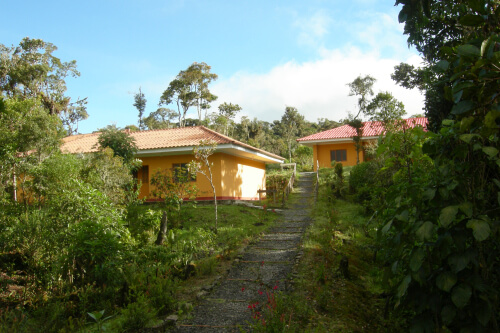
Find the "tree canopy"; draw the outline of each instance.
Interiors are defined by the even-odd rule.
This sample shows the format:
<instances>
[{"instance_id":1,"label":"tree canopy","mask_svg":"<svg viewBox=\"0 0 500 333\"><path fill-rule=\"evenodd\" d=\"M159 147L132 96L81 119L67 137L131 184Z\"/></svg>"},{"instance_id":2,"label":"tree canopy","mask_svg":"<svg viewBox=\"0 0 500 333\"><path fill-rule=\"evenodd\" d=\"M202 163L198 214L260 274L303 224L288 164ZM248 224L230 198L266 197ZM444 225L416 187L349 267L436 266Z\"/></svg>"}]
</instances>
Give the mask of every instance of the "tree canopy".
<instances>
[{"instance_id":1,"label":"tree canopy","mask_svg":"<svg viewBox=\"0 0 500 333\"><path fill-rule=\"evenodd\" d=\"M0 43L0 94L7 98L30 99L39 99L44 107L50 115L60 115L69 135L73 134L78 127L78 122L87 118L86 103L86 97L71 103L71 98L65 95L67 89L65 81L67 77L77 77L81 74L76 70L76 61L64 62L52 54L58 49L51 43L38 39L32 39L25 37L17 47L7 47Z\"/></svg>"},{"instance_id":2,"label":"tree canopy","mask_svg":"<svg viewBox=\"0 0 500 333\"><path fill-rule=\"evenodd\" d=\"M206 119L206 112L210 107L210 103L216 100L217 96L214 95L209 91L208 86L211 82L217 79L217 75L210 72L211 67L204 63L199 63L195 62L185 70L179 72L176 78L170 82L169 86L163 93L160 99L159 106L166 105L173 103L177 105L178 114L180 127L184 127L187 111L193 106L197 107L198 119L201 123L204 111Z\"/></svg>"},{"instance_id":3,"label":"tree canopy","mask_svg":"<svg viewBox=\"0 0 500 333\"><path fill-rule=\"evenodd\" d=\"M125 131L121 130L115 126L109 126L104 129L98 138L98 143L101 149L107 148L111 148L113 151L115 156L119 156L124 159L124 163L131 166L134 159L135 154L138 149L135 143L134 139L130 134Z\"/></svg>"}]
</instances>

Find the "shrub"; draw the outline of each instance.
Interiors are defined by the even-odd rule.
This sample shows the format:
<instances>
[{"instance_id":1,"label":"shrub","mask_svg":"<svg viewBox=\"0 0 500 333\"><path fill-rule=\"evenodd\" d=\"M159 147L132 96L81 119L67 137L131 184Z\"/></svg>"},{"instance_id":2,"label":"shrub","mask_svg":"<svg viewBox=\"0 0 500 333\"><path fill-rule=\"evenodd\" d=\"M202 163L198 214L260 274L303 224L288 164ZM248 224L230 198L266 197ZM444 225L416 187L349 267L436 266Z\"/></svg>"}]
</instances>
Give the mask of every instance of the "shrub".
<instances>
[{"instance_id":1,"label":"shrub","mask_svg":"<svg viewBox=\"0 0 500 333\"><path fill-rule=\"evenodd\" d=\"M143 328L155 318L157 314L156 310L152 309L145 296L143 295L139 295L137 301L129 304L121 311L122 317L120 322L121 326L121 330L124 332L135 332Z\"/></svg>"},{"instance_id":2,"label":"shrub","mask_svg":"<svg viewBox=\"0 0 500 333\"><path fill-rule=\"evenodd\" d=\"M334 168L334 172L338 180L339 179L343 179L343 167L342 163L335 163Z\"/></svg>"},{"instance_id":3,"label":"shrub","mask_svg":"<svg viewBox=\"0 0 500 333\"><path fill-rule=\"evenodd\" d=\"M359 164L352 167L349 178L349 187L352 193L357 193L363 188L367 186L375 184L375 178L378 170L377 165L373 162L369 161L365 162Z\"/></svg>"}]
</instances>

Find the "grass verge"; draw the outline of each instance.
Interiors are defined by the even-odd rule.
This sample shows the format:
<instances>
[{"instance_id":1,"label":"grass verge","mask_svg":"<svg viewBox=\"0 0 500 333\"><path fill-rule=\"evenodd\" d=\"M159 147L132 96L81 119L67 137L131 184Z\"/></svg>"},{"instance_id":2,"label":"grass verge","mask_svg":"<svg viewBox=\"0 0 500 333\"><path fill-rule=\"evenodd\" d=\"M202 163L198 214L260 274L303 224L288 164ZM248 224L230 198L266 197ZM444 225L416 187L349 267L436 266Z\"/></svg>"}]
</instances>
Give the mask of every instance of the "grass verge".
<instances>
[{"instance_id":1,"label":"grass verge","mask_svg":"<svg viewBox=\"0 0 500 333\"><path fill-rule=\"evenodd\" d=\"M307 231L303 243L304 254L299 264L293 292L286 294L273 295L262 318L256 318L253 327L255 331L270 332L396 332L406 331L403 318L385 316L386 300L382 291L382 270L374 259L375 231L368 223L369 218L363 214L363 207L341 200L333 200L322 187L315 208L314 221Z\"/></svg>"}]
</instances>

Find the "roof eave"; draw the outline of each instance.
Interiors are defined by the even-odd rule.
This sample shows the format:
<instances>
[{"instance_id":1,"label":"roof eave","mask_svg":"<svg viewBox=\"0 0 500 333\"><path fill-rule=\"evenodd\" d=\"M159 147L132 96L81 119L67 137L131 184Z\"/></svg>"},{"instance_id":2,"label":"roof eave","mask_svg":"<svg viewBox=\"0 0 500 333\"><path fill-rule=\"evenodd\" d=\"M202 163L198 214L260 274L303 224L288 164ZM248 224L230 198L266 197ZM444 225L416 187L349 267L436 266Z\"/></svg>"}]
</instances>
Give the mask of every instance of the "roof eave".
<instances>
[{"instance_id":1,"label":"roof eave","mask_svg":"<svg viewBox=\"0 0 500 333\"><path fill-rule=\"evenodd\" d=\"M260 151L255 151L238 145L230 144L219 144L217 147L216 152L220 152L253 160L266 163L282 163L285 158L281 159L276 156L266 154ZM136 157L166 156L171 155L179 155L192 154L194 146L187 146L183 147L160 148L154 149L146 149L140 150L136 153Z\"/></svg>"},{"instance_id":2,"label":"roof eave","mask_svg":"<svg viewBox=\"0 0 500 333\"><path fill-rule=\"evenodd\" d=\"M353 137L349 137L347 138L334 138L330 139L310 140L298 141L298 143L308 146L311 146L319 144L343 143L348 143L353 142ZM379 136L369 136L365 137L361 137L362 142L363 141L374 140L379 138Z\"/></svg>"}]
</instances>

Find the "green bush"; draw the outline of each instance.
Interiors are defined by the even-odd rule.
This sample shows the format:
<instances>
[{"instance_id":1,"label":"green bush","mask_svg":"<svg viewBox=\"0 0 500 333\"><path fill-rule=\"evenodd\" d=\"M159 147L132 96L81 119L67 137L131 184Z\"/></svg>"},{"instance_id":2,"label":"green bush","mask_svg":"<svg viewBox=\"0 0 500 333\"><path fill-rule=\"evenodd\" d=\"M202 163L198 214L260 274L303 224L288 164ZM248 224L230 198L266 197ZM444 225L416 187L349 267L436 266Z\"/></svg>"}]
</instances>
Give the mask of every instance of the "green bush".
<instances>
[{"instance_id":1,"label":"green bush","mask_svg":"<svg viewBox=\"0 0 500 333\"><path fill-rule=\"evenodd\" d=\"M146 295L139 295L136 302L131 303L127 305L128 306L120 311L122 316L120 321L121 331L124 332L135 332L145 327L156 317L157 313L155 309L153 309L147 301Z\"/></svg>"},{"instance_id":2,"label":"green bush","mask_svg":"<svg viewBox=\"0 0 500 333\"><path fill-rule=\"evenodd\" d=\"M139 205L133 204L128 207L126 220L127 222L128 228L133 238L140 244L144 246L150 243L156 237L156 233L160 225L162 215L162 211L158 210L150 209L146 209L145 205Z\"/></svg>"},{"instance_id":3,"label":"green bush","mask_svg":"<svg viewBox=\"0 0 500 333\"><path fill-rule=\"evenodd\" d=\"M151 305L160 315L169 313L175 310L177 306L177 301L174 294L178 284L176 279L172 279L169 275L160 275L157 277L153 277L150 282L150 284L147 288L146 293L148 297L149 301Z\"/></svg>"},{"instance_id":4,"label":"green bush","mask_svg":"<svg viewBox=\"0 0 500 333\"><path fill-rule=\"evenodd\" d=\"M353 166L350 173L349 182L349 186L352 193L358 193L362 189L367 186L371 186L374 184L378 169L376 163L369 161L368 162L364 162L357 165Z\"/></svg>"},{"instance_id":5,"label":"green bush","mask_svg":"<svg viewBox=\"0 0 500 333\"><path fill-rule=\"evenodd\" d=\"M339 179L343 179L343 167L342 163L335 163L334 168L334 172L338 180Z\"/></svg>"}]
</instances>

